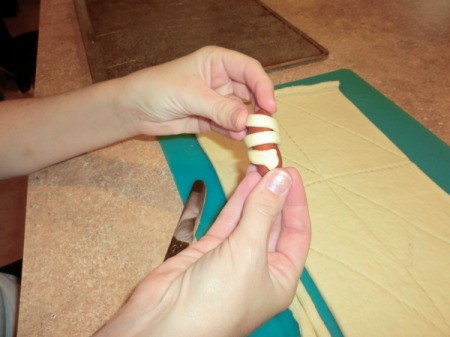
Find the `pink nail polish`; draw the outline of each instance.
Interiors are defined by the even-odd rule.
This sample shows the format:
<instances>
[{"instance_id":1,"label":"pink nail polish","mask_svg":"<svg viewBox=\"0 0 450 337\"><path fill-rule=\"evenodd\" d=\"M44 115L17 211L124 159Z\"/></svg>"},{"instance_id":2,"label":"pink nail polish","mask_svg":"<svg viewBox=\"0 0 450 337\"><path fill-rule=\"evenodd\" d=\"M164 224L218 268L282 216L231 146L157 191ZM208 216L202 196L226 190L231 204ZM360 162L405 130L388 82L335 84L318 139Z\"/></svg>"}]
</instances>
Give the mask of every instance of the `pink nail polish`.
<instances>
[{"instance_id":1,"label":"pink nail polish","mask_svg":"<svg viewBox=\"0 0 450 337\"><path fill-rule=\"evenodd\" d=\"M292 183L292 179L291 176L284 171L280 170L276 170L272 171L267 174L268 178L266 181L266 185L269 190L274 193L280 195L284 194L290 187Z\"/></svg>"}]
</instances>

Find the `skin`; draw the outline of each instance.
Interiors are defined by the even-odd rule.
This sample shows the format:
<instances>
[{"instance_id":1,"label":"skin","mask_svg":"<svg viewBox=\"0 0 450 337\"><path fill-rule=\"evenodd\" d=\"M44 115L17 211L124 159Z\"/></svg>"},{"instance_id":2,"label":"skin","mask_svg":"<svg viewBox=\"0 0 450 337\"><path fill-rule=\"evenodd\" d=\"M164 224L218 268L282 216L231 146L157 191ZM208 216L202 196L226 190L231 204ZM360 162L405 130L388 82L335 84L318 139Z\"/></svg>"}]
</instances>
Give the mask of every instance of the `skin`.
<instances>
[{"instance_id":1,"label":"skin","mask_svg":"<svg viewBox=\"0 0 450 337\"><path fill-rule=\"evenodd\" d=\"M200 240L174 257L170 258L149 274L136 288L132 295L119 311L95 335L104 336L245 336L267 319L286 308L292 301L301 271L305 263L310 241L310 226L305 194L299 173L293 168L271 170L262 178L252 167L224 208L208 233ZM263 109L273 114L276 108L272 83L258 62L242 54L216 47L208 47L169 63L137 72L125 77L98 84L60 95L35 99L1 102L0 110L0 178L26 174L69 158L140 134L165 135L213 130L240 141L246 134L245 121L249 113L243 101L250 101L256 110Z\"/></svg>"},{"instance_id":2,"label":"skin","mask_svg":"<svg viewBox=\"0 0 450 337\"><path fill-rule=\"evenodd\" d=\"M243 100L250 101L256 106L274 112L276 109L272 82L257 61L242 54L215 47L206 47L194 53L162 65L142 70L125 77L101 83L57 96L1 102L0 108L0 179L29 173L78 155L140 134L155 135L166 135L184 133L198 133L211 129L236 139L242 139L245 134L245 122L248 112Z\"/></svg>"},{"instance_id":3,"label":"skin","mask_svg":"<svg viewBox=\"0 0 450 337\"><path fill-rule=\"evenodd\" d=\"M295 169L275 169L263 177L254 170L247 175L222 211L210 230L204 237L174 257L170 258L143 280L125 305L95 336L200 336L245 336L271 317L283 310L291 303L306 259L310 240L310 226L305 195L299 175Z\"/></svg>"}]
</instances>

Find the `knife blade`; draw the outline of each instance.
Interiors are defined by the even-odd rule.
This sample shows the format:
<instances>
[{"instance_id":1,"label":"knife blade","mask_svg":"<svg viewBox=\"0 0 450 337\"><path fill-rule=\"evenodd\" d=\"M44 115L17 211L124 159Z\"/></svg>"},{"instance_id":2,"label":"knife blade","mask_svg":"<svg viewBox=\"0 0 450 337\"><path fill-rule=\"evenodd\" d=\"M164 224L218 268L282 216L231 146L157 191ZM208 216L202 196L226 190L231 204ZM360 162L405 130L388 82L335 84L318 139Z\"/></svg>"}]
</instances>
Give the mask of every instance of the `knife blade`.
<instances>
[{"instance_id":1,"label":"knife blade","mask_svg":"<svg viewBox=\"0 0 450 337\"><path fill-rule=\"evenodd\" d=\"M164 261L171 257L176 255L181 251L188 247L194 240L197 227L201 217L206 195L206 186L202 180L197 180L193 183L186 202L175 229L170 243L165 256Z\"/></svg>"}]
</instances>

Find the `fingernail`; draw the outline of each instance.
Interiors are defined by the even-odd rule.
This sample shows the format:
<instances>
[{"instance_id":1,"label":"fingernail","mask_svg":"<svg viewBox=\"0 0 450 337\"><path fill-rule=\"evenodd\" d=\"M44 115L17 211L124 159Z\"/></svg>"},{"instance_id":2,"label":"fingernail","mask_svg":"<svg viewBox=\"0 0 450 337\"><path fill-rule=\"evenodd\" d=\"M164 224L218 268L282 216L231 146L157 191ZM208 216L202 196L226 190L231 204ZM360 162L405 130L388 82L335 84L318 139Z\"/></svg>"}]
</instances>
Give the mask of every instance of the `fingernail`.
<instances>
[{"instance_id":1,"label":"fingernail","mask_svg":"<svg viewBox=\"0 0 450 337\"><path fill-rule=\"evenodd\" d=\"M269 190L274 193L280 195L284 194L290 187L292 183L292 179L291 176L284 171L276 170L277 171L272 171L268 173L269 176L266 182L266 185Z\"/></svg>"}]
</instances>

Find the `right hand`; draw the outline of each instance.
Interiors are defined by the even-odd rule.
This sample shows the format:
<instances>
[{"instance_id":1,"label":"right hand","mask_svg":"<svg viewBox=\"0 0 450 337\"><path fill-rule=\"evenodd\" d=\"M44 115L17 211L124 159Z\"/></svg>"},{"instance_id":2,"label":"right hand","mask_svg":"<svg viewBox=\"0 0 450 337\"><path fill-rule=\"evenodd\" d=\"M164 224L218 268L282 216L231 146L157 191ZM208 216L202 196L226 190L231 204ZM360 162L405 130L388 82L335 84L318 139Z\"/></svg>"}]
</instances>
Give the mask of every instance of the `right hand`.
<instances>
[{"instance_id":1,"label":"right hand","mask_svg":"<svg viewBox=\"0 0 450 337\"><path fill-rule=\"evenodd\" d=\"M245 336L271 317L283 310L292 302L299 279L300 273L304 266L310 242L310 225L307 204L300 177L295 169L276 169L266 174L263 178L256 172L249 173L239 186L207 234L182 252L166 261L147 276L139 285L124 307L98 332L98 336L193 336L197 337Z\"/></svg>"}]
</instances>

